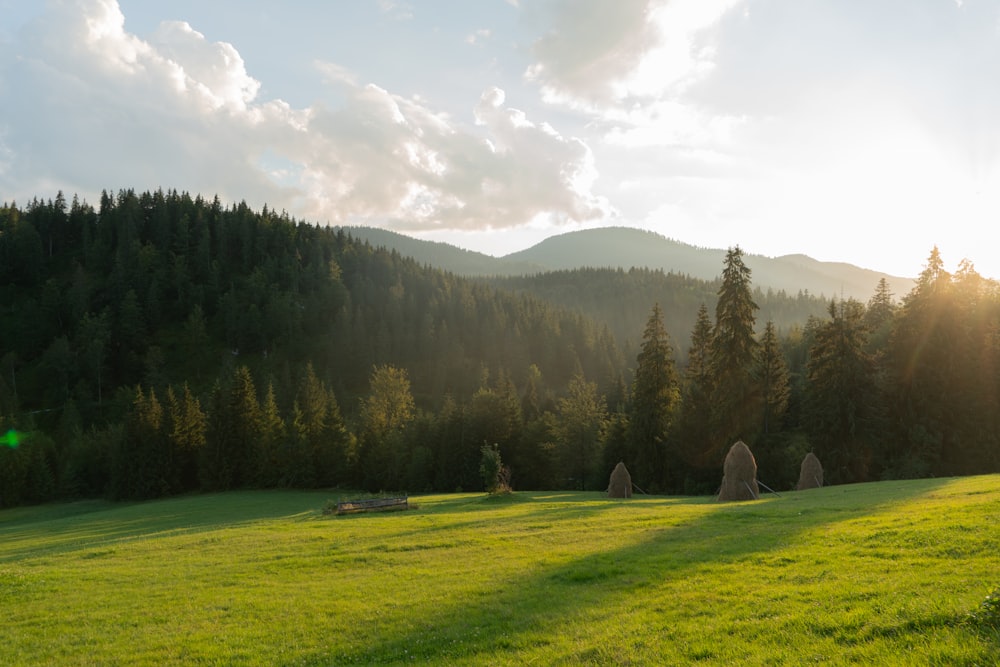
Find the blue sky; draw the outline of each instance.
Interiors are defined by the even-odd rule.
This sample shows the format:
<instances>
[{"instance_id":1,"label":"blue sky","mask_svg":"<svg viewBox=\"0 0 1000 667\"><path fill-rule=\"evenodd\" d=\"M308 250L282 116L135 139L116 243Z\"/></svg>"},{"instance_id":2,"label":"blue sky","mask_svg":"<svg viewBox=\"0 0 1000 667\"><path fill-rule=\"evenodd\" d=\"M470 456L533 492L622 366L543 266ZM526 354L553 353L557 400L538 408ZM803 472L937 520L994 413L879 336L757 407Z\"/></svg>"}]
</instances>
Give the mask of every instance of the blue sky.
<instances>
[{"instance_id":1,"label":"blue sky","mask_svg":"<svg viewBox=\"0 0 1000 667\"><path fill-rule=\"evenodd\" d=\"M936 244L950 269L967 257L984 276L1000 276L1000 4L993 0L479 0L472 2L365 0L278 2L272 0L0 0L0 201L53 197L58 189L95 201L101 190L171 188L281 209L310 222L380 226L497 255L519 250L555 233L608 225L640 227L695 245L722 248L738 244L747 251L772 256L798 252L906 276L917 275Z\"/></svg>"}]
</instances>

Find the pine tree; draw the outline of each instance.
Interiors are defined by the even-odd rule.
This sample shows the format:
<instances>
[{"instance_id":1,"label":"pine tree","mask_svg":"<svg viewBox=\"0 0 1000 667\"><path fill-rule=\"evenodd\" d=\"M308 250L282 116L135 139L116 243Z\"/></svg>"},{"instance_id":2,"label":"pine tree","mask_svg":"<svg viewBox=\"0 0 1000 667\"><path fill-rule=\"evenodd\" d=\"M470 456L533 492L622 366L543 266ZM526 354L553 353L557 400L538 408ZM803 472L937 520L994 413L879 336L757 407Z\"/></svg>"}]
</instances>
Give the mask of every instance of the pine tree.
<instances>
[{"instance_id":1,"label":"pine tree","mask_svg":"<svg viewBox=\"0 0 1000 667\"><path fill-rule=\"evenodd\" d=\"M567 396L558 400L554 431L557 439L564 476L573 481L573 486L583 490L599 487L603 473L599 472L598 465L602 461L600 447L607 422L607 411L604 398L598 395L596 383L589 382L581 375L577 375L570 382Z\"/></svg>"},{"instance_id":2,"label":"pine tree","mask_svg":"<svg viewBox=\"0 0 1000 667\"><path fill-rule=\"evenodd\" d=\"M873 479L875 455L879 449L881 433L884 429L882 399L877 385L874 360L865 350L864 308L858 301L848 300L841 302L832 301L829 308L831 320L821 325L816 332L809 359L806 404L807 423L816 454L823 463L829 477L833 482L861 482Z\"/></svg>"},{"instance_id":3,"label":"pine tree","mask_svg":"<svg viewBox=\"0 0 1000 667\"><path fill-rule=\"evenodd\" d=\"M692 334L682 386L682 409L678 418L677 433L680 452L686 468L684 487L686 492L712 491L717 483L718 460L722 457L723 451L719 443L713 441L711 425L712 418L713 378L711 362L712 325L706 304L700 304Z\"/></svg>"},{"instance_id":4,"label":"pine tree","mask_svg":"<svg viewBox=\"0 0 1000 667\"><path fill-rule=\"evenodd\" d=\"M269 383L264 400L261 405L260 436L254 451L254 485L264 488L273 488L281 485L283 468L287 454L285 445L286 435L285 423L278 408L273 383Z\"/></svg>"},{"instance_id":5,"label":"pine tree","mask_svg":"<svg viewBox=\"0 0 1000 667\"><path fill-rule=\"evenodd\" d=\"M350 438L339 409L335 396L317 377L311 363L308 363L296 396L296 401L301 411L303 434L306 439L312 473L316 486L329 486L346 480L350 462Z\"/></svg>"},{"instance_id":6,"label":"pine tree","mask_svg":"<svg viewBox=\"0 0 1000 667\"><path fill-rule=\"evenodd\" d=\"M114 454L112 477L112 492L114 497L126 499L145 499L163 496L177 490L173 482L173 458L170 440L166 432L165 415L153 389L147 394L138 386L131 410L125 421L125 434Z\"/></svg>"},{"instance_id":7,"label":"pine tree","mask_svg":"<svg viewBox=\"0 0 1000 667\"><path fill-rule=\"evenodd\" d=\"M260 409L252 376L246 366L237 366L226 385L216 384L211 397L208 424L208 440L199 470L203 488L207 490L223 490L241 487L251 481L253 451L260 437Z\"/></svg>"},{"instance_id":8,"label":"pine tree","mask_svg":"<svg viewBox=\"0 0 1000 667\"><path fill-rule=\"evenodd\" d=\"M787 408L790 390L788 371L772 321L767 321L761 339L759 349L759 359L756 371L756 377L760 388L763 410L761 431L766 435L780 429L780 420Z\"/></svg>"},{"instance_id":9,"label":"pine tree","mask_svg":"<svg viewBox=\"0 0 1000 667\"><path fill-rule=\"evenodd\" d=\"M889 363L893 386L893 419L897 428L894 440L897 444L886 453L891 474L902 477L925 476L937 472L942 452L955 445L951 426L954 415L951 399L953 390L952 356L957 315L953 309L951 275L946 271L938 248L934 247L914 289L906 296L893 326L890 342L891 357Z\"/></svg>"},{"instance_id":10,"label":"pine tree","mask_svg":"<svg viewBox=\"0 0 1000 667\"><path fill-rule=\"evenodd\" d=\"M633 477L637 485L649 492L662 491L667 485L667 472L668 460L672 458L668 442L673 419L679 403L679 391L671 344L663 322L662 312L658 303L653 308L645 328L634 377L629 424L631 457L634 461Z\"/></svg>"},{"instance_id":11,"label":"pine tree","mask_svg":"<svg viewBox=\"0 0 1000 667\"><path fill-rule=\"evenodd\" d=\"M198 460L206 444L207 419L198 399L193 395L187 383L184 383L182 395L178 398L172 387L168 387L167 400L168 432L176 459L175 466L177 481L180 491L190 491L198 488Z\"/></svg>"},{"instance_id":12,"label":"pine tree","mask_svg":"<svg viewBox=\"0 0 1000 667\"><path fill-rule=\"evenodd\" d=\"M714 413L712 421L715 441L724 452L734 442L741 439L751 444L759 421L759 389L753 375L758 345L754 332L755 316L758 306L753 300L751 289L751 270L743 263L741 250L738 246L728 250L725 260L722 283L719 290L711 350L711 359Z\"/></svg>"}]
</instances>

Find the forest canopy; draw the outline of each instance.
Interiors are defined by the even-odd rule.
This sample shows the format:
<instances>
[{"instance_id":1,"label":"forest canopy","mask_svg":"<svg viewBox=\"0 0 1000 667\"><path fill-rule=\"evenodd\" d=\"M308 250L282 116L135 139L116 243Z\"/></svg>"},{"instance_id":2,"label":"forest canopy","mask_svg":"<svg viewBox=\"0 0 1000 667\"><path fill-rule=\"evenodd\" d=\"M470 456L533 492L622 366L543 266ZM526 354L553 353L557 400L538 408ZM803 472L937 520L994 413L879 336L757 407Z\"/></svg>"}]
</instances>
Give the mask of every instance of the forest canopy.
<instances>
[{"instance_id":1,"label":"forest canopy","mask_svg":"<svg viewBox=\"0 0 1000 667\"><path fill-rule=\"evenodd\" d=\"M722 455L739 438L756 454L762 481L789 489L806 452L816 452L833 482L1000 471L1000 289L966 262L950 275L935 248L914 289L899 300L880 282L868 303L762 291L754 285L739 248L729 249L719 281L707 282L659 271L581 270L497 280L458 277L355 239L345 232L291 219L287 214L175 192L103 192L97 207L63 196L0 207L0 433L15 433L0 450L0 506L73 497L143 498L182 492L247 487L343 487L419 491L481 488L480 458L484 445L496 446L516 488L602 488L619 459L648 492L706 493L718 486Z\"/></svg>"}]
</instances>

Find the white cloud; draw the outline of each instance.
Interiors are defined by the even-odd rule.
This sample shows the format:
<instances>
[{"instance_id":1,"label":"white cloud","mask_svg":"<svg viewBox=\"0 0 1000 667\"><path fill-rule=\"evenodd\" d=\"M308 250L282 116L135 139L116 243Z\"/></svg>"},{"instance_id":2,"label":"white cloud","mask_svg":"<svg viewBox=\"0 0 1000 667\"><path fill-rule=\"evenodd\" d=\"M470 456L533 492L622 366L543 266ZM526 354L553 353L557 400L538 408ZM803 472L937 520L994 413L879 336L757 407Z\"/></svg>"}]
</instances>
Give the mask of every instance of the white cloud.
<instances>
[{"instance_id":1,"label":"white cloud","mask_svg":"<svg viewBox=\"0 0 1000 667\"><path fill-rule=\"evenodd\" d=\"M395 20L409 20L413 18L413 9L410 3L396 0L377 0L379 10L385 15Z\"/></svg>"},{"instance_id":2,"label":"white cloud","mask_svg":"<svg viewBox=\"0 0 1000 667\"><path fill-rule=\"evenodd\" d=\"M555 6L552 30L534 44L534 52L538 60L526 72L527 78L541 85L546 96L553 101L578 102L587 105L603 105L622 97L619 83L638 67L644 55L656 45L659 37L650 17L657 3L653 0L622 0L613 3L602 0L560 0Z\"/></svg>"},{"instance_id":3,"label":"white cloud","mask_svg":"<svg viewBox=\"0 0 1000 667\"><path fill-rule=\"evenodd\" d=\"M478 45L488 40L491 36L492 32L488 29L479 29L466 36L465 42L470 45Z\"/></svg>"},{"instance_id":4,"label":"white cloud","mask_svg":"<svg viewBox=\"0 0 1000 667\"><path fill-rule=\"evenodd\" d=\"M555 27L534 44L534 51L537 61L527 69L526 77L542 86L543 91L549 101L599 109L622 104L638 98L659 98L711 69L712 46L698 41L700 33L715 23L741 0L629 0L612 3L601 0L562 0L556 4L551 22Z\"/></svg>"},{"instance_id":5,"label":"white cloud","mask_svg":"<svg viewBox=\"0 0 1000 667\"><path fill-rule=\"evenodd\" d=\"M689 90L714 72L715 30L722 18L744 0L631 0L619 4L590 0L586 2L560 2L551 21L556 27L535 44L536 63L527 70L526 78L540 85L547 101L587 112L595 118L593 127L603 133L603 159L619 162L615 173L626 180L649 179L653 169L663 169L662 156L649 157L650 150L671 150L672 171L700 170L708 155L714 163L734 161L728 154L734 136L748 120L744 114L709 109L690 99ZM652 200L648 205L658 209L660 203ZM658 189L654 198L668 196ZM615 157L627 151L632 157ZM630 199L643 199L633 192Z\"/></svg>"},{"instance_id":6,"label":"white cloud","mask_svg":"<svg viewBox=\"0 0 1000 667\"><path fill-rule=\"evenodd\" d=\"M358 85L357 75L347 68L335 63L318 61L313 64L323 75L326 83L336 85L347 85L353 87Z\"/></svg>"},{"instance_id":7,"label":"white cloud","mask_svg":"<svg viewBox=\"0 0 1000 667\"><path fill-rule=\"evenodd\" d=\"M496 228L515 228L542 214L558 220L581 221L604 215L608 206L589 191L594 178L592 156L587 146L578 140L563 137L547 125L530 122L521 112L504 106L504 92L494 88L484 93L474 113L486 136L475 136L414 100L403 99L373 85L357 88L342 109L315 109L310 122L310 145L304 159L312 216L343 222L374 219L406 230Z\"/></svg>"},{"instance_id":8,"label":"white cloud","mask_svg":"<svg viewBox=\"0 0 1000 667\"><path fill-rule=\"evenodd\" d=\"M186 87L192 88L202 95L213 109L225 107L235 110L245 110L247 104L255 99L260 88L260 83L248 75L242 57L233 45L222 42L210 43L187 23L178 21L168 21L161 24L152 37L151 44L158 55L176 64L183 73Z\"/></svg>"},{"instance_id":9,"label":"white cloud","mask_svg":"<svg viewBox=\"0 0 1000 667\"><path fill-rule=\"evenodd\" d=\"M11 45L16 54L0 72L0 90L19 90L18 104L0 107L0 192L9 197L51 196L57 187L92 199L102 188L173 188L283 208L295 215L319 221L379 223L409 229L513 228L543 216L557 222L589 220L605 214L609 206L589 190L596 176L589 146L504 105L503 91L489 89L473 110L477 125L459 123L417 97L403 98L375 85L359 85L354 74L333 63L316 63L328 82L337 86L343 103L296 109L279 100L259 100L260 83L248 72L236 45L210 41L186 22L164 22L146 42L127 32L121 11L114 0L56 2Z\"/></svg>"}]
</instances>

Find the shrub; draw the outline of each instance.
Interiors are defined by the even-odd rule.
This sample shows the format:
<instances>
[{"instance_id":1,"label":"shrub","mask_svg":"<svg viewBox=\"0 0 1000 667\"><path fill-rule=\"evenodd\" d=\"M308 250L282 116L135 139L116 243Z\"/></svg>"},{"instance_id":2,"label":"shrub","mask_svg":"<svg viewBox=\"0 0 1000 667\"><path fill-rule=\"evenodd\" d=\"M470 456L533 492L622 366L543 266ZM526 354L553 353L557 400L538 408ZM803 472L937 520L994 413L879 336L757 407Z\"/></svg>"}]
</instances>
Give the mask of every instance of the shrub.
<instances>
[{"instance_id":1,"label":"shrub","mask_svg":"<svg viewBox=\"0 0 1000 667\"><path fill-rule=\"evenodd\" d=\"M1000 587L996 587L984 600L976 610L972 611L969 615L969 621L975 628L983 632L1000 632Z\"/></svg>"},{"instance_id":2,"label":"shrub","mask_svg":"<svg viewBox=\"0 0 1000 667\"><path fill-rule=\"evenodd\" d=\"M485 489L490 494L510 493L510 483L510 469L503 465L497 444L490 445L484 442L481 450L480 473L482 477Z\"/></svg>"}]
</instances>

